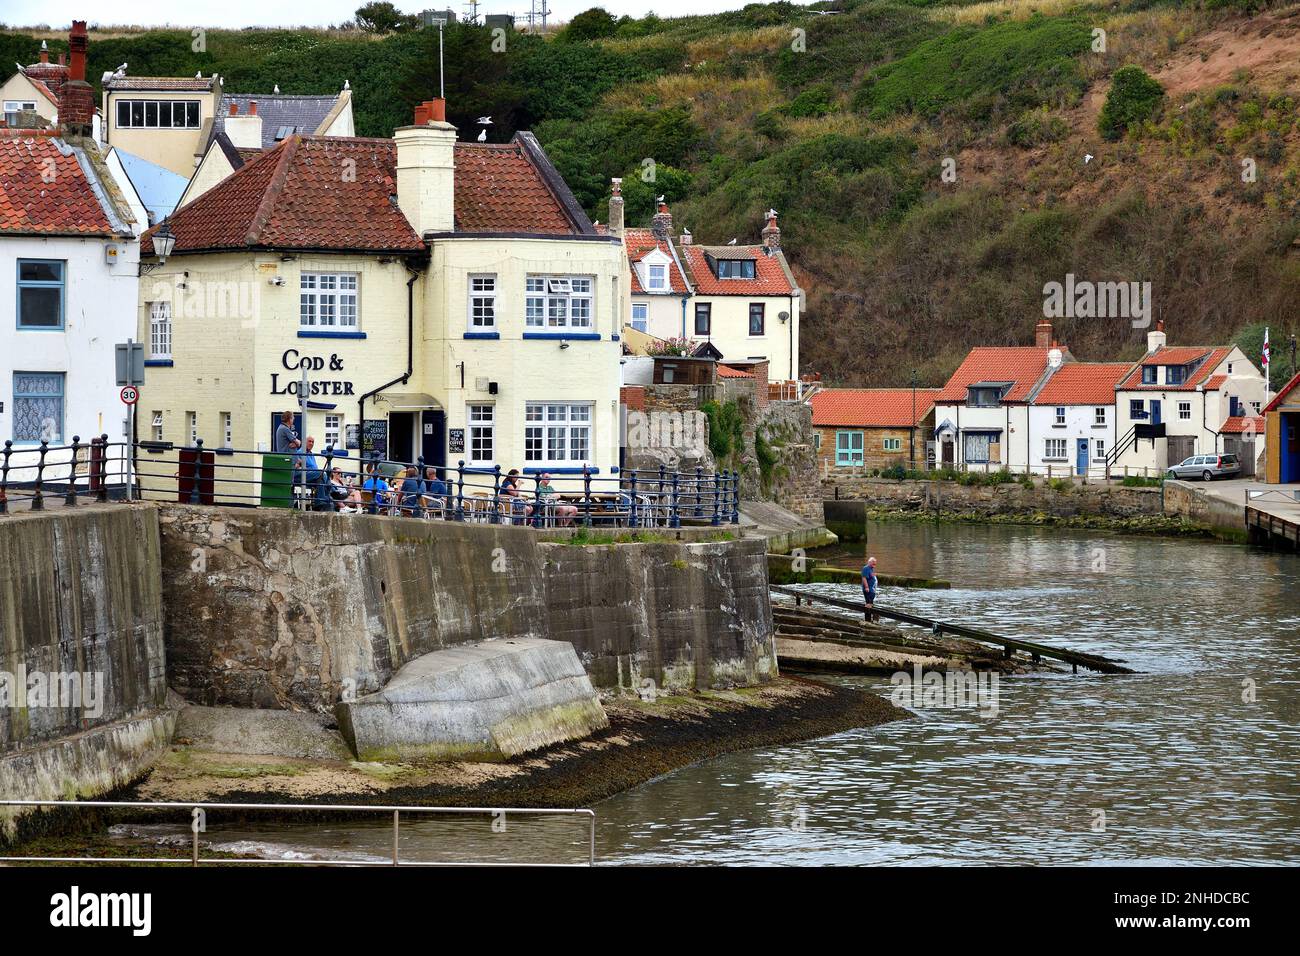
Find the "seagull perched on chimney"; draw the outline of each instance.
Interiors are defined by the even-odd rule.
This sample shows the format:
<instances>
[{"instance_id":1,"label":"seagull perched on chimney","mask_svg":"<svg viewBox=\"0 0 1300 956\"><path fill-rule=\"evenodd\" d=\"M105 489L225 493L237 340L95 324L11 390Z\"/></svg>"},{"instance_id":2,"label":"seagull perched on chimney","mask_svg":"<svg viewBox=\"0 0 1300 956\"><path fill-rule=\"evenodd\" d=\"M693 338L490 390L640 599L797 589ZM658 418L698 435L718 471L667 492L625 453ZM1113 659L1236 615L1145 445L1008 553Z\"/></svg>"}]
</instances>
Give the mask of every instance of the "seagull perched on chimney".
<instances>
[{"instance_id":1,"label":"seagull perched on chimney","mask_svg":"<svg viewBox=\"0 0 1300 956\"><path fill-rule=\"evenodd\" d=\"M346 90L350 90L350 81L346 79L345 80L345 84L344 82L343 89Z\"/></svg>"}]
</instances>

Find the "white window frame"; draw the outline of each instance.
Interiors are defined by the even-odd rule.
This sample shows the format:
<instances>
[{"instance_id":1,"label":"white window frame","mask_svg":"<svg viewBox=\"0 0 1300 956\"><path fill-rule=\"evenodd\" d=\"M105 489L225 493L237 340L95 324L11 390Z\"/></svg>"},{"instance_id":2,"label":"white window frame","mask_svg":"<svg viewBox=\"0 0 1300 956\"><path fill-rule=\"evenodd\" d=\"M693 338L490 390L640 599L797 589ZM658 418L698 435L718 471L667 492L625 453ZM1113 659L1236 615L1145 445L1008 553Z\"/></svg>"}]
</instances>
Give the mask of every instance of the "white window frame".
<instances>
[{"instance_id":1,"label":"white window frame","mask_svg":"<svg viewBox=\"0 0 1300 956\"><path fill-rule=\"evenodd\" d=\"M647 263L647 291L665 291L668 287L668 267L666 263Z\"/></svg>"},{"instance_id":2,"label":"white window frame","mask_svg":"<svg viewBox=\"0 0 1300 956\"><path fill-rule=\"evenodd\" d=\"M229 449L233 449L233 417L232 413L228 411L223 411L221 415L223 442L223 448Z\"/></svg>"},{"instance_id":3,"label":"white window frame","mask_svg":"<svg viewBox=\"0 0 1300 956\"><path fill-rule=\"evenodd\" d=\"M1054 425L1062 427L1066 425L1066 408L1063 406L1056 406L1054 410Z\"/></svg>"},{"instance_id":4,"label":"white window frame","mask_svg":"<svg viewBox=\"0 0 1300 956\"><path fill-rule=\"evenodd\" d=\"M355 331L359 329L359 295L360 275L353 272L333 272L303 271L300 276L299 313L299 328L309 330L330 330Z\"/></svg>"},{"instance_id":5,"label":"white window frame","mask_svg":"<svg viewBox=\"0 0 1300 956\"><path fill-rule=\"evenodd\" d=\"M525 282L525 329L532 331L562 330L593 331L595 327L594 277L585 275L562 276L558 275L527 275Z\"/></svg>"},{"instance_id":6,"label":"white window frame","mask_svg":"<svg viewBox=\"0 0 1300 956\"><path fill-rule=\"evenodd\" d=\"M469 403L466 407L466 464L477 466L491 464L495 461L495 405L488 403ZM482 446L485 442L488 454L484 456L475 454L476 447Z\"/></svg>"},{"instance_id":7,"label":"white window frame","mask_svg":"<svg viewBox=\"0 0 1300 956\"><path fill-rule=\"evenodd\" d=\"M152 435L154 441L160 442L164 441L164 416L162 410L154 410L151 421Z\"/></svg>"},{"instance_id":8,"label":"white window frame","mask_svg":"<svg viewBox=\"0 0 1300 956\"><path fill-rule=\"evenodd\" d=\"M114 107L110 114L110 120L115 127L120 129L195 130L202 128L203 118L202 101L192 99L126 98L114 99ZM173 122L176 104L183 104L184 122L179 124ZM141 122L136 123L134 117L134 103L141 103ZM168 124L162 124L160 118L163 111L163 104L167 104ZM128 122L124 124L120 122L121 110L125 105ZM190 104L195 107L194 122L190 122ZM148 117L150 104L153 106L153 122L150 124Z\"/></svg>"},{"instance_id":9,"label":"white window frame","mask_svg":"<svg viewBox=\"0 0 1300 956\"><path fill-rule=\"evenodd\" d=\"M1094 406L1094 425L1103 426L1107 425L1107 407L1103 406Z\"/></svg>"},{"instance_id":10,"label":"white window frame","mask_svg":"<svg viewBox=\"0 0 1300 956\"><path fill-rule=\"evenodd\" d=\"M525 405L524 428L524 460L527 465L542 468L572 468L587 465L594 460L594 402L528 401Z\"/></svg>"},{"instance_id":11,"label":"white window frame","mask_svg":"<svg viewBox=\"0 0 1300 956\"><path fill-rule=\"evenodd\" d=\"M883 451L888 452L901 452L901 438L895 437L885 437L883 440Z\"/></svg>"},{"instance_id":12,"label":"white window frame","mask_svg":"<svg viewBox=\"0 0 1300 956\"><path fill-rule=\"evenodd\" d=\"M173 328L170 301L149 302L150 328L150 358L157 360L170 360L172 356L172 342Z\"/></svg>"},{"instance_id":13,"label":"white window frame","mask_svg":"<svg viewBox=\"0 0 1300 956\"><path fill-rule=\"evenodd\" d=\"M336 449L341 448L345 435L344 414L335 412L329 412L324 415L323 432L323 437L326 448L332 447Z\"/></svg>"},{"instance_id":14,"label":"white window frame","mask_svg":"<svg viewBox=\"0 0 1300 956\"><path fill-rule=\"evenodd\" d=\"M1067 440L1064 438L1046 438L1045 443L1044 460L1053 461L1064 461L1068 460Z\"/></svg>"},{"instance_id":15,"label":"white window frame","mask_svg":"<svg viewBox=\"0 0 1300 956\"><path fill-rule=\"evenodd\" d=\"M17 121L17 114L24 111L35 111L37 107L36 101L22 100L5 100L3 104L4 120L11 125Z\"/></svg>"},{"instance_id":16,"label":"white window frame","mask_svg":"<svg viewBox=\"0 0 1300 956\"><path fill-rule=\"evenodd\" d=\"M1190 420L1192 416L1191 413L1191 401L1178 401L1178 410L1179 420Z\"/></svg>"},{"instance_id":17,"label":"white window frame","mask_svg":"<svg viewBox=\"0 0 1300 956\"><path fill-rule=\"evenodd\" d=\"M187 427L189 438L189 446L193 447L197 445L198 433L198 417L196 411L187 411Z\"/></svg>"},{"instance_id":18,"label":"white window frame","mask_svg":"<svg viewBox=\"0 0 1300 956\"><path fill-rule=\"evenodd\" d=\"M468 278L468 331L473 332L495 331L497 327L497 274L471 274Z\"/></svg>"},{"instance_id":19,"label":"white window frame","mask_svg":"<svg viewBox=\"0 0 1300 956\"><path fill-rule=\"evenodd\" d=\"M648 333L648 317L649 303L643 302L633 302L632 306L631 327L639 331Z\"/></svg>"},{"instance_id":20,"label":"white window frame","mask_svg":"<svg viewBox=\"0 0 1300 956\"><path fill-rule=\"evenodd\" d=\"M1106 457L1106 444L1104 439L1094 439L1094 451L1093 456L1094 460L1104 461Z\"/></svg>"}]
</instances>

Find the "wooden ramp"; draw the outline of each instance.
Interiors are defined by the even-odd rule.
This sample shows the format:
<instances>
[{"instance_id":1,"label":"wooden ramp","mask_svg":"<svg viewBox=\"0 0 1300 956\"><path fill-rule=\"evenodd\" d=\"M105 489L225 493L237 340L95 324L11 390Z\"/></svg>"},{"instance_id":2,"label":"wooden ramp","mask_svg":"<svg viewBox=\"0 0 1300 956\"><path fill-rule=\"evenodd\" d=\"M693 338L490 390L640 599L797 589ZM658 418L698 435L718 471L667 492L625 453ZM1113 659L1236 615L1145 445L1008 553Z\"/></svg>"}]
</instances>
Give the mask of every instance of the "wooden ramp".
<instances>
[{"instance_id":1,"label":"wooden ramp","mask_svg":"<svg viewBox=\"0 0 1300 956\"><path fill-rule=\"evenodd\" d=\"M999 635L969 626L933 620L916 615L874 606L875 617L916 626L929 631L927 652L969 662L965 665L979 670L980 660L1000 659L1015 668L1017 652L1027 655L1031 664L1039 664L1045 659L1069 664L1075 673L1080 668L1107 674L1134 673L1119 660ZM814 639L819 635L802 633L797 628L816 628L818 619L834 619L840 622L840 627L857 633L859 641L881 640L884 636L866 629L880 626L864 624L855 629L843 616L821 614L812 611L810 605L814 602L864 615L865 607L862 602L842 600L778 585L769 585L769 591L795 599L792 614L788 605L772 604L778 639ZM909 646L921 652L927 639L914 635L904 635L900 629L886 629L891 635L887 642L890 646L902 648ZM798 618L810 615L812 623L802 625ZM848 640L849 634L842 634L835 640ZM1000 656L993 648L1001 648ZM794 629L783 632L782 627Z\"/></svg>"}]
</instances>

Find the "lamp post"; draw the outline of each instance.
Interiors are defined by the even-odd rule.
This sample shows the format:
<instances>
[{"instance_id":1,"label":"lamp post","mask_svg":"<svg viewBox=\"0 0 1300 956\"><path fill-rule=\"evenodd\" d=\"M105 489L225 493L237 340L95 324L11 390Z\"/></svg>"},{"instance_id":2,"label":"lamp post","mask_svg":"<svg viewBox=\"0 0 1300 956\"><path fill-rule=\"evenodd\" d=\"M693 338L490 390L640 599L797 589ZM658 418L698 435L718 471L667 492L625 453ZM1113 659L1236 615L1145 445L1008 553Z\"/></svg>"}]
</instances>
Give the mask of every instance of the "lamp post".
<instances>
[{"instance_id":1,"label":"lamp post","mask_svg":"<svg viewBox=\"0 0 1300 956\"><path fill-rule=\"evenodd\" d=\"M912 390L912 402L911 425L909 432L909 458L911 467L915 469L915 443L916 419L916 402L917 374L916 370L912 370L910 377L910 381Z\"/></svg>"},{"instance_id":2,"label":"lamp post","mask_svg":"<svg viewBox=\"0 0 1300 956\"><path fill-rule=\"evenodd\" d=\"M138 274L142 276L150 273L161 267L174 250L176 237L170 226L169 220L165 219L154 234L152 241L157 259L157 263L140 263Z\"/></svg>"}]
</instances>

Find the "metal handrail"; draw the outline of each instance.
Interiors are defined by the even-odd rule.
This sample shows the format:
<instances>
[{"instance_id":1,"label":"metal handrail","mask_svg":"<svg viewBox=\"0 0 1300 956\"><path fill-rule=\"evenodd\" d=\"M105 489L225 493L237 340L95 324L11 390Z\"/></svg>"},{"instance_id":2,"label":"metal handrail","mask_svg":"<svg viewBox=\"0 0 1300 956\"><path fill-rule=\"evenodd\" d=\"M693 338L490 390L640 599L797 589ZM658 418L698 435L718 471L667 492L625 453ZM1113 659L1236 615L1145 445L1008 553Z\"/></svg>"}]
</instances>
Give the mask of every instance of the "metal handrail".
<instances>
[{"instance_id":1,"label":"metal handrail","mask_svg":"<svg viewBox=\"0 0 1300 956\"><path fill-rule=\"evenodd\" d=\"M119 808L142 809L189 809L192 821L198 821L197 811L202 811L205 819L207 810L391 813L393 831L392 860L382 865L417 867L464 866L523 866L528 867L579 866L584 864L513 863L486 861L471 863L448 861L401 861L399 843L401 814L467 814L551 816L583 816L588 820L588 867L596 864L595 811L585 808L513 808L332 805L194 802L69 801L65 800L0 800L0 807ZM0 856L0 863L38 863L71 862L189 864L196 867L202 864L278 864L336 866L376 866L381 864L364 860L298 859L267 859L255 857L224 857L202 858L200 854L200 827L192 823L193 840L190 859L164 858Z\"/></svg>"}]
</instances>

